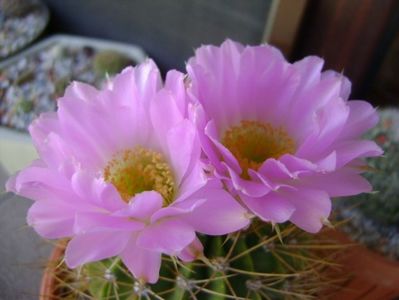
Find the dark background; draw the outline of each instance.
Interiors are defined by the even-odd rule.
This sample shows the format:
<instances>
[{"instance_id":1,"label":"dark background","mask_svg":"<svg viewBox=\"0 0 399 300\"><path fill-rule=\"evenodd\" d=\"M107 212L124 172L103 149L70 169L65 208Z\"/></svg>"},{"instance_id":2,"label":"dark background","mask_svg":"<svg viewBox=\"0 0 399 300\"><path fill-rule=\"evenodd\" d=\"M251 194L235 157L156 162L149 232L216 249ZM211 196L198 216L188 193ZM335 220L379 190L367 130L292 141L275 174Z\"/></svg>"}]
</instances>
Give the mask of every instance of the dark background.
<instances>
[{"instance_id":1,"label":"dark background","mask_svg":"<svg viewBox=\"0 0 399 300\"><path fill-rule=\"evenodd\" d=\"M239 41L245 44L258 44L263 40L267 23L274 5L272 0L78 0L44 0L50 9L51 19L47 34L68 33L120 41L140 45L157 63L163 72L173 68L183 70L186 61L201 44L219 44L227 38ZM399 38L399 0L279 0L278 23L289 26L298 8L298 1L305 3L304 12L295 29L296 35L288 42L281 27L273 28L271 43L276 44L284 50L288 59L293 61L311 54L323 57L326 61L326 67L342 72L352 80L353 86L352 98L366 98L375 105L397 105L399 97L399 52ZM279 43L285 39L289 46Z\"/></svg>"},{"instance_id":2,"label":"dark background","mask_svg":"<svg viewBox=\"0 0 399 300\"><path fill-rule=\"evenodd\" d=\"M62 32L126 42L142 46L145 50L158 64L163 71L173 68L183 69L186 59L193 55L194 49L202 44L219 44L228 37L246 44L257 44L261 42L269 10L273 1L267 0L150 0L44 0L51 12L51 20L49 26L51 33Z\"/></svg>"},{"instance_id":3,"label":"dark background","mask_svg":"<svg viewBox=\"0 0 399 300\"><path fill-rule=\"evenodd\" d=\"M378 106L390 106L399 104L399 0L309 0L296 40L292 59L298 59L306 55L315 54L325 58L326 67L342 72L350 78L353 84L352 97L366 99Z\"/></svg>"}]
</instances>

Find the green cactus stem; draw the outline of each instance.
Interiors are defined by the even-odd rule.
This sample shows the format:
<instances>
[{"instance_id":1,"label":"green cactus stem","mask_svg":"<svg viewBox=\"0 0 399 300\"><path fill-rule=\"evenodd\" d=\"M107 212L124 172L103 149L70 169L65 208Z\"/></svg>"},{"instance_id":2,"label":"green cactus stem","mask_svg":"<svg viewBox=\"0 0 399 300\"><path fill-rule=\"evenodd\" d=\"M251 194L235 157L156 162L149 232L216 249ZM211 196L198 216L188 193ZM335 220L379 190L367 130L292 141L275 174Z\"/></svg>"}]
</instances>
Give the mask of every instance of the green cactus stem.
<instances>
[{"instance_id":1,"label":"green cactus stem","mask_svg":"<svg viewBox=\"0 0 399 300\"><path fill-rule=\"evenodd\" d=\"M113 299L123 300L154 299L176 300L195 299L201 300L244 299L258 300L265 299L316 299L337 284L328 274L332 266L336 267L332 261L333 255L342 249L331 241L327 241L303 232L291 225L283 226L280 234L283 244L279 240L279 236L270 225L255 221L246 231L221 237L199 237L205 247L205 255L190 263L184 264L175 257L163 256L160 279L155 285L149 285L135 280L119 259L115 258L85 265L78 270L68 270L64 265L55 270L54 274L69 274L65 279L60 280L59 285L70 292L67 297L81 297L77 299L96 299L100 300Z\"/></svg>"}]
</instances>

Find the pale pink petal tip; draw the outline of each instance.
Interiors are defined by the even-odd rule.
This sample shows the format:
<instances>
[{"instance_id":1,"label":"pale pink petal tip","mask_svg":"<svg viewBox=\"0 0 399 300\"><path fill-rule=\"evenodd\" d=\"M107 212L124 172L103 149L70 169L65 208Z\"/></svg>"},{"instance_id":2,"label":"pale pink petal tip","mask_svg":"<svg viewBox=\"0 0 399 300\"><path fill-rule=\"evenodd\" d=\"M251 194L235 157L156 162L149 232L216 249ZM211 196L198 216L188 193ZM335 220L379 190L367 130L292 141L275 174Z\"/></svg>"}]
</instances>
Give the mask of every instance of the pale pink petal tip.
<instances>
[{"instance_id":1,"label":"pale pink petal tip","mask_svg":"<svg viewBox=\"0 0 399 300\"><path fill-rule=\"evenodd\" d=\"M178 256L182 261L186 262L190 262L199 258L204 255L203 252L204 248L202 244L198 238L195 238L191 244L190 244L181 251L178 255Z\"/></svg>"},{"instance_id":2,"label":"pale pink petal tip","mask_svg":"<svg viewBox=\"0 0 399 300\"><path fill-rule=\"evenodd\" d=\"M139 247L136 242L135 238L131 238L124 251L122 252L121 257L123 262L132 273L135 277L137 279L145 283L155 283L158 281L161 264L161 252L152 251Z\"/></svg>"}]
</instances>

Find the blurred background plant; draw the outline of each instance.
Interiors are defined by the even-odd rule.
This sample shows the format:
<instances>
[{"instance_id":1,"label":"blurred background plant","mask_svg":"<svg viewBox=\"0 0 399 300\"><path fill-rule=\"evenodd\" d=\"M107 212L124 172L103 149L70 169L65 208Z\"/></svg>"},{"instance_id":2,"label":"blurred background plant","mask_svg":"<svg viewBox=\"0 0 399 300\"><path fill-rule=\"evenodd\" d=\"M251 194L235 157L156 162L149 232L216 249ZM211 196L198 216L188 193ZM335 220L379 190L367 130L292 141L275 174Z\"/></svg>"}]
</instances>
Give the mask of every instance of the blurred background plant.
<instances>
[{"instance_id":1,"label":"blurred background plant","mask_svg":"<svg viewBox=\"0 0 399 300\"><path fill-rule=\"evenodd\" d=\"M0 0L0 60L13 54L26 46L39 36L45 28L49 20L49 13L47 8L40 0Z\"/></svg>"},{"instance_id":2,"label":"blurred background plant","mask_svg":"<svg viewBox=\"0 0 399 300\"><path fill-rule=\"evenodd\" d=\"M338 218L348 220L342 228L351 238L385 255L394 259L399 259L399 110L391 108L380 110L380 119L379 124L368 133L367 137L376 141L384 149L384 156L367 160L370 170L365 175L373 187L375 192L367 194L362 194L356 197L348 198L337 200Z\"/></svg>"},{"instance_id":3,"label":"blurred background plant","mask_svg":"<svg viewBox=\"0 0 399 300\"><path fill-rule=\"evenodd\" d=\"M80 81L100 87L107 79L128 66L134 66L140 58L135 59L134 53L130 55L123 52L112 44L101 47L97 46L89 39L78 39L68 36L57 36L37 44L36 48L9 61L0 66L0 125L20 130L26 131L30 123L42 113L55 110L57 105L56 99L63 96L66 88L72 81Z\"/></svg>"}]
</instances>

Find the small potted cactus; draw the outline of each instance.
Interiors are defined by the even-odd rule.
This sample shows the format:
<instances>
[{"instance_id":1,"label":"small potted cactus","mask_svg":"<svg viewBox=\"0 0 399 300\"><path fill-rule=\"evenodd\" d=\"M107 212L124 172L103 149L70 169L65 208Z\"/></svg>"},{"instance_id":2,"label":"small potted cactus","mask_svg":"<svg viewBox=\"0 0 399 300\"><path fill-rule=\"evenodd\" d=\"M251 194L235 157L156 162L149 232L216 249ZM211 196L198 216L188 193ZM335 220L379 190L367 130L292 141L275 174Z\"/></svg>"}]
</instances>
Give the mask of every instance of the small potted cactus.
<instances>
[{"instance_id":1,"label":"small potted cactus","mask_svg":"<svg viewBox=\"0 0 399 300\"><path fill-rule=\"evenodd\" d=\"M382 109L380 113L380 120L377 126L367 133L368 138L375 140L384 150L384 156L368 160L369 171L365 176L375 188L374 192L351 198L341 199L337 202L337 215L343 222L341 230L347 237L340 237L345 241L355 241L361 244L351 248L343 258L348 269L355 272L352 279L337 299L352 298L360 296L368 290L369 296L361 299L392 299L399 296L399 109Z\"/></svg>"},{"instance_id":2,"label":"small potted cactus","mask_svg":"<svg viewBox=\"0 0 399 300\"><path fill-rule=\"evenodd\" d=\"M57 112L43 114L30 125L29 130L40 158L10 178L6 185L6 190L34 200L26 221L44 238L61 240L44 275L41 299L114 299L121 300L156 299L174 300L271 299L327 299L346 277L333 272L337 267L336 258L343 246L318 234L331 224L332 197L349 196L371 191L370 185L353 166L361 159L382 155L382 150L375 142L363 139L362 134L374 126L377 115L371 105L364 101L349 101L350 83L342 74L331 71L322 72L323 60L316 57L307 57L293 64L287 62L279 50L269 45L247 46L227 40L220 46L205 45L199 48L187 64L187 74L171 69L163 82L157 65L150 59L134 67L128 67L111 79L100 89L78 82L69 85L57 104Z\"/></svg>"}]
</instances>

